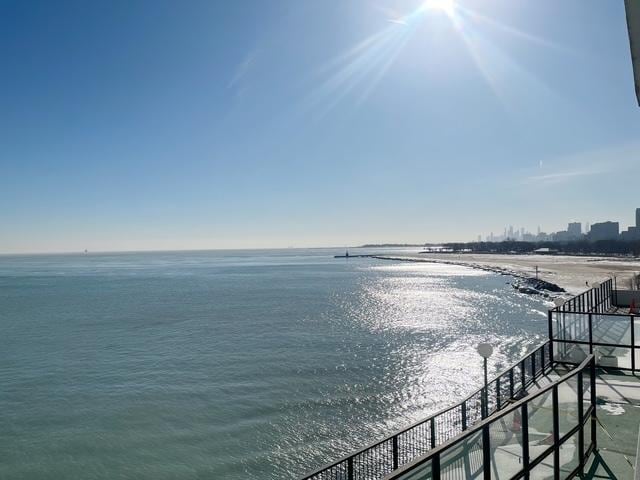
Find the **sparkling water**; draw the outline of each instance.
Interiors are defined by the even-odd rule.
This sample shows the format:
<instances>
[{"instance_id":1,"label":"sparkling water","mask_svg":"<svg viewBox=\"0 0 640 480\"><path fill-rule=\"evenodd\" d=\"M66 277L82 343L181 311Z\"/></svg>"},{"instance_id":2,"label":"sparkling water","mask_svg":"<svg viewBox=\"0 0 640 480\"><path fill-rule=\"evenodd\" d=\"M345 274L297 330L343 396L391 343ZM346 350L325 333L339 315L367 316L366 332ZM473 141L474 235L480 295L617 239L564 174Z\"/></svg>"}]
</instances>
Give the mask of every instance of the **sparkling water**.
<instances>
[{"instance_id":1,"label":"sparkling water","mask_svg":"<svg viewBox=\"0 0 640 480\"><path fill-rule=\"evenodd\" d=\"M455 402L480 386L483 366L474 346L484 340L497 346L489 365L492 372L503 369L546 339L546 305L539 299L515 292L507 277L456 266L383 261L366 258L334 259L343 250L288 250L0 256L0 479L195 479L287 479L303 474Z\"/></svg>"}]
</instances>

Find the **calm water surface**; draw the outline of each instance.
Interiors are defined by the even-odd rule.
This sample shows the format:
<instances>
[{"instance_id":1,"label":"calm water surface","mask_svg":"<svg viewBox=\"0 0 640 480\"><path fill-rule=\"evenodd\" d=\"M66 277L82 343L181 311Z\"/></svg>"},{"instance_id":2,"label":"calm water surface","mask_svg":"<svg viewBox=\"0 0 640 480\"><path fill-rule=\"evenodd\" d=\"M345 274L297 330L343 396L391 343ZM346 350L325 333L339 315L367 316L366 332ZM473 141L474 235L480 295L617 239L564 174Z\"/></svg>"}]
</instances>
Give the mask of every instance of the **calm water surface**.
<instances>
[{"instance_id":1,"label":"calm water surface","mask_svg":"<svg viewBox=\"0 0 640 480\"><path fill-rule=\"evenodd\" d=\"M518 294L506 283L510 278L453 266L388 262L368 259L334 259L335 250L285 250L21 256L0 256L0 479L193 479L290 479L446 406L480 385L481 363L473 348L480 341L491 341L498 347L490 367L500 370L545 340L547 307L538 299Z\"/></svg>"}]
</instances>

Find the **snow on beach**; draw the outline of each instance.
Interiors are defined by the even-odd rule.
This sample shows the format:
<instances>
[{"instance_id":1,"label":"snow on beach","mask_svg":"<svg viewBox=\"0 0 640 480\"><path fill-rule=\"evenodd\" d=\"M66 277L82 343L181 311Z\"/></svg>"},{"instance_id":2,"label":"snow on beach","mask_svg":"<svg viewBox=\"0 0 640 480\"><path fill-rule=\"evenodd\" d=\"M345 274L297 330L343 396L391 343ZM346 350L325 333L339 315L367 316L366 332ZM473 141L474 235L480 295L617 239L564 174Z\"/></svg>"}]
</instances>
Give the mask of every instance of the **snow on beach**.
<instances>
[{"instance_id":1,"label":"snow on beach","mask_svg":"<svg viewBox=\"0 0 640 480\"><path fill-rule=\"evenodd\" d=\"M640 260L633 258L628 259L615 257L554 255L541 255L454 253L437 253L419 254L407 254L381 255L381 257L400 260L445 263L450 263L477 268L489 269L521 277L534 277L538 266L538 275L540 279L556 284L573 294L581 293L593 282L600 282L609 278L616 277L618 287L628 288L629 280L632 274L640 272Z\"/></svg>"}]
</instances>

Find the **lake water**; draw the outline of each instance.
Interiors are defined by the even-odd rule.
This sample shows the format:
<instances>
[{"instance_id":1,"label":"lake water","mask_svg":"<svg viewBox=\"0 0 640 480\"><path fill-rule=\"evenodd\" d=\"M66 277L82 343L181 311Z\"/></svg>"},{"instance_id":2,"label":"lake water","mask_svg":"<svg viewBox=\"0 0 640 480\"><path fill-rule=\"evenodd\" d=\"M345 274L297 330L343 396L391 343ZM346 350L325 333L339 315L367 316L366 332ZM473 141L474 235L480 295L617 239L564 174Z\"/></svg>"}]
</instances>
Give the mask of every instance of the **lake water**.
<instances>
[{"instance_id":1,"label":"lake water","mask_svg":"<svg viewBox=\"0 0 640 480\"><path fill-rule=\"evenodd\" d=\"M474 348L479 341L490 341L497 347L489 365L492 371L504 368L546 339L546 307L541 300L520 294L507 284L509 277L447 265L403 263L369 259L333 259L338 250L287 250L16 256L0 256L0 479L291 479L442 408L480 386L483 366Z\"/></svg>"}]
</instances>

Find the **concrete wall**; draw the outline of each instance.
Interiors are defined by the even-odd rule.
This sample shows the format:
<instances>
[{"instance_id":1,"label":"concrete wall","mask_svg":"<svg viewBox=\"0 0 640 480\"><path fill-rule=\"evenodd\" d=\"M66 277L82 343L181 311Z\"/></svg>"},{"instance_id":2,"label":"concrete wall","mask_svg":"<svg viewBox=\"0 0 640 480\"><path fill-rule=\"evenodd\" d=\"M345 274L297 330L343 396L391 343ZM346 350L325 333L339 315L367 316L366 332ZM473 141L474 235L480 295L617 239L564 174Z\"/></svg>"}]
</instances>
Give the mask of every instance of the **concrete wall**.
<instances>
[{"instance_id":1,"label":"concrete wall","mask_svg":"<svg viewBox=\"0 0 640 480\"><path fill-rule=\"evenodd\" d=\"M613 301L616 306L621 307L628 307L631 305L632 299L634 299L636 308L640 309L640 290L623 290L619 289L613 291Z\"/></svg>"}]
</instances>

